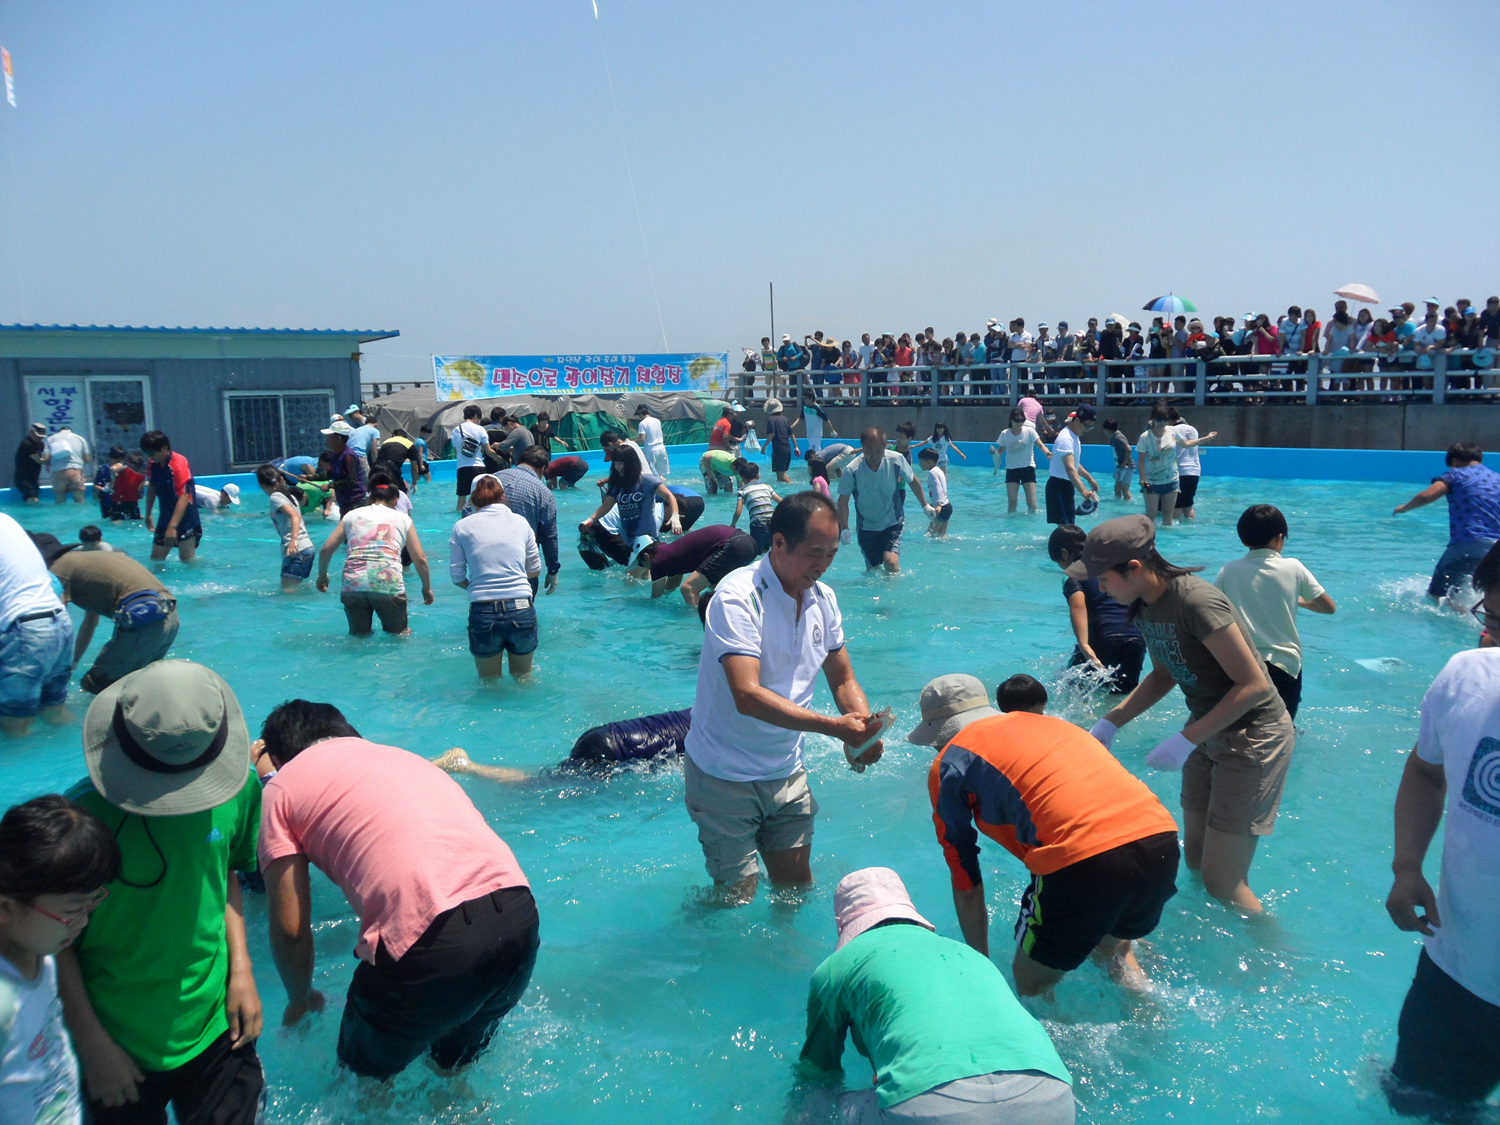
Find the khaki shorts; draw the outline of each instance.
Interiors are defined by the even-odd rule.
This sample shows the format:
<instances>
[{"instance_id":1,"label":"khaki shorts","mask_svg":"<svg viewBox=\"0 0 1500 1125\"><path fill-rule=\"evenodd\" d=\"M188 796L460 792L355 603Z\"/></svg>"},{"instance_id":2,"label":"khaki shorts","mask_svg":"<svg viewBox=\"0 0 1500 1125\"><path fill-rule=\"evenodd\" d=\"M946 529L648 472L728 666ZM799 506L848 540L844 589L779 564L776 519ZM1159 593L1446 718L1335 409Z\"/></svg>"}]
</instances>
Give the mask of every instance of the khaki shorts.
<instances>
[{"instance_id":1,"label":"khaki shorts","mask_svg":"<svg viewBox=\"0 0 1500 1125\"><path fill-rule=\"evenodd\" d=\"M85 482L81 471L76 469L66 469L51 473L51 482L55 497L72 492L85 494Z\"/></svg>"},{"instance_id":2,"label":"khaki shorts","mask_svg":"<svg viewBox=\"0 0 1500 1125\"><path fill-rule=\"evenodd\" d=\"M1225 731L1206 740L1192 753L1182 771L1181 798L1184 811L1206 814L1207 827L1227 834L1261 836L1272 832L1295 743L1295 732L1291 719L1284 714L1279 720L1254 725L1239 731Z\"/></svg>"},{"instance_id":3,"label":"khaki shorts","mask_svg":"<svg viewBox=\"0 0 1500 1125\"><path fill-rule=\"evenodd\" d=\"M716 882L735 883L758 873L757 853L778 852L810 844L818 806L811 793L804 769L784 779L749 782L728 781L707 774L684 754L685 801L692 820L697 824L708 872Z\"/></svg>"}]
</instances>

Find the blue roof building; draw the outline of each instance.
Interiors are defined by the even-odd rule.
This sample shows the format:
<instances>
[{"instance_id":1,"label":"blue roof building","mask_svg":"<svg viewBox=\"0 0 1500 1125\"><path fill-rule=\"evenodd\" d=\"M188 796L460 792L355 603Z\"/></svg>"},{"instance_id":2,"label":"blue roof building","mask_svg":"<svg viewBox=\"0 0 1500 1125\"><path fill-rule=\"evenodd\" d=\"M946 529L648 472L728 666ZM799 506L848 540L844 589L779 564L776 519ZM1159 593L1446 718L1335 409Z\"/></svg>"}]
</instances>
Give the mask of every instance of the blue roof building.
<instances>
[{"instance_id":1,"label":"blue roof building","mask_svg":"<svg viewBox=\"0 0 1500 1125\"><path fill-rule=\"evenodd\" d=\"M360 351L363 345L400 335L395 331L25 325L0 325L0 445L14 450L32 422L42 422L51 433L66 425L89 441L97 456L116 444L133 451L146 430L162 429L200 475L242 471L281 455L316 454L325 446L321 432L331 415L360 400Z\"/></svg>"}]
</instances>

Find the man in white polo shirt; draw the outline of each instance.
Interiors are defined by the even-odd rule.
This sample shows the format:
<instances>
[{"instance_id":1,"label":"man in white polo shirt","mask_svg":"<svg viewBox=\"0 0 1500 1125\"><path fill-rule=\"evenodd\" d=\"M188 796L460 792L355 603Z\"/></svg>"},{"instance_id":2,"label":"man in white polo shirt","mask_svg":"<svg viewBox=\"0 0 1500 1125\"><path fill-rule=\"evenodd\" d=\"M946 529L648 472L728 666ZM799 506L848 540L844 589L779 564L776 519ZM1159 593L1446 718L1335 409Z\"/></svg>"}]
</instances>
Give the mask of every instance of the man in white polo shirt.
<instances>
[{"instance_id":1,"label":"man in white polo shirt","mask_svg":"<svg viewBox=\"0 0 1500 1125\"><path fill-rule=\"evenodd\" d=\"M815 492L803 492L781 501L770 520L771 550L756 563L732 572L719 583L709 604L684 763L687 809L697 826L709 873L733 904L751 901L758 885L758 852L773 885L810 883L810 846L817 805L811 794L802 760L803 733L812 732L843 740L849 765L858 772L879 759L884 745L877 740L861 750L879 731L845 649L839 609L832 590L818 580L830 565L839 547L839 520L832 503ZM808 709L820 670L841 714L832 718Z\"/></svg>"}]
</instances>

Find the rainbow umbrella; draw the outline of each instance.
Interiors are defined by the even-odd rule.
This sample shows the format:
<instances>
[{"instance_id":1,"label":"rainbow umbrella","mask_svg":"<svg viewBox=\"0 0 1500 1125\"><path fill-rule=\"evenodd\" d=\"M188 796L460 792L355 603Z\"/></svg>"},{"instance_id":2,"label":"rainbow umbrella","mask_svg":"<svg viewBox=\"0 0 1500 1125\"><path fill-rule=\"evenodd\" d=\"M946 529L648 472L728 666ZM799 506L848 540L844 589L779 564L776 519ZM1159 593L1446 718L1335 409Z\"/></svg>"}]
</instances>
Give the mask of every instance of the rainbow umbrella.
<instances>
[{"instance_id":1,"label":"rainbow umbrella","mask_svg":"<svg viewBox=\"0 0 1500 1125\"><path fill-rule=\"evenodd\" d=\"M1174 315L1185 313L1194 313L1198 311L1192 302L1170 293L1153 299L1142 307L1146 311Z\"/></svg>"}]
</instances>

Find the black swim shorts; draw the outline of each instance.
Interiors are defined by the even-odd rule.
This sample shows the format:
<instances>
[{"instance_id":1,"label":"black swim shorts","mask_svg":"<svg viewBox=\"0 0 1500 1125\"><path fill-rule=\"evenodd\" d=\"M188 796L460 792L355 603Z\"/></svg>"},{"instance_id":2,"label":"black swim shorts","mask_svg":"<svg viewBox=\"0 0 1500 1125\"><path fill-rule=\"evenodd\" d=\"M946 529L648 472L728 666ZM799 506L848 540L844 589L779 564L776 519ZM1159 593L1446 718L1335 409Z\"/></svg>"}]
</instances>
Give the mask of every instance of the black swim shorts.
<instances>
[{"instance_id":1,"label":"black swim shorts","mask_svg":"<svg viewBox=\"0 0 1500 1125\"><path fill-rule=\"evenodd\" d=\"M1166 902L1176 893L1175 881L1180 857L1177 833L1168 831L1112 848L1046 875L1034 875L1022 900L1016 930L1018 949L1038 963L1064 972L1076 969L1106 936L1133 941L1155 930Z\"/></svg>"},{"instance_id":2,"label":"black swim shorts","mask_svg":"<svg viewBox=\"0 0 1500 1125\"><path fill-rule=\"evenodd\" d=\"M758 553L756 542L751 535L737 531L725 541L697 567L698 572L704 575L710 586L717 586L730 571L752 564Z\"/></svg>"},{"instance_id":3,"label":"black swim shorts","mask_svg":"<svg viewBox=\"0 0 1500 1125\"><path fill-rule=\"evenodd\" d=\"M1005 477L1006 483L1029 483L1034 484L1036 480L1036 470L1033 465L1016 469L1007 469Z\"/></svg>"}]
</instances>

